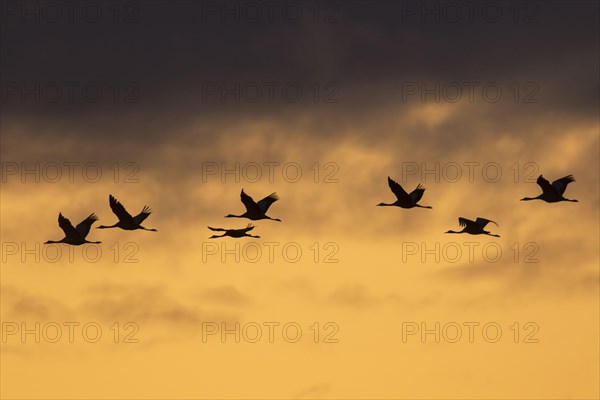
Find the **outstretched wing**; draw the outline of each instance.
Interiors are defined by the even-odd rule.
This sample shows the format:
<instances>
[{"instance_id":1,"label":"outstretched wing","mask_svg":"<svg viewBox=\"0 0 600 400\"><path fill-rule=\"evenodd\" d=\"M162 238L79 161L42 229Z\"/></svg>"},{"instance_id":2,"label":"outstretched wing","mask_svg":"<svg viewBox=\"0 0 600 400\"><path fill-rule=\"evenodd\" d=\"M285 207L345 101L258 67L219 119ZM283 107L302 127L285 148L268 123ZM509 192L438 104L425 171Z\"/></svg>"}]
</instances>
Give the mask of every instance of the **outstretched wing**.
<instances>
[{"instance_id":1,"label":"outstretched wing","mask_svg":"<svg viewBox=\"0 0 600 400\"><path fill-rule=\"evenodd\" d=\"M241 231L246 232L248 232L254 229L256 227L254 226L250 223L249 223L246 228L241 229Z\"/></svg>"},{"instance_id":2,"label":"outstretched wing","mask_svg":"<svg viewBox=\"0 0 600 400\"><path fill-rule=\"evenodd\" d=\"M414 203L416 204L422 197L426 189L420 184L419 184L409 195Z\"/></svg>"},{"instance_id":3,"label":"outstretched wing","mask_svg":"<svg viewBox=\"0 0 600 400\"><path fill-rule=\"evenodd\" d=\"M565 191L568 184L575 181L574 177L572 175L568 175L553 182L552 185L561 196Z\"/></svg>"},{"instance_id":4,"label":"outstretched wing","mask_svg":"<svg viewBox=\"0 0 600 400\"><path fill-rule=\"evenodd\" d=\"M241 195L241 200L244 205L249 213L256 213L260 214L261 212L260 208L259 207L250 196L245 193L243 189L242 188Z\"/></svg>"},{"instance_id":5,"label":"outstretched wing","mask_svg":"<svg viewBox=\"0 0 600 400\"><path fill-rule=\"evenodd\" d=\"M479 217L478 217L475 222L483 229L490 222L498 226L498 224L494 221Z\"/></svg>"},{"instance_id":6,"label":"outstretched wing","mask_svg":"<svg viewBox=\"0 0 600 400\"><path fill-rule=\"evenodd\" d=\"M122 222L130 224L134 222L133 217L129 214L121 203L113 196L109 194L109 203L111 208L113 212L118 218Z\"/></svg>"},{"instance_id":7,"label":"outstretched wing","mask_svg":"<svg viewBox=\"0 0 600 400\"><path fill-rule=\"evenodd\" d=\"M62 214L63 213L59 213L58 222L59 226L64 232L67 239L72 239L76 240L80 238L80 233L74 228L69 219L65 218Z\"/></svg>"},{"instance_id":8,"label":"outstretched wing","mask_svg":"<svg viewBox=\"0 0 600 400\"><path fill-rule=\"evenodd\" d=\"M477 222L461 217L459 217L458 220L461 227L473 228L478 230L479 228L479 226Z\"/></svg>"},{"instance_id":9,"label":"outstretched wing","mask_svg":"<svg viewBox=\"0 0 600 400\"><path fill-rule=\"evenodd\" d=\"M226 231L226 229L219 228L215 228L208 226L209 229L213 231Z\"/></svg>"},{"instance_id":10,"label":"outstretched wing","mask_svg":"<svg viewBox=\"0 0 600 400\"><path fill-rule=\"evenodd\" d=\"M93 212L92 214L82 221L76 226L76 229L79 234L81 238L85 238L88 234L93 223L98 220L98 218Z\"/></svg>"},{"instance_id":11,"label":"outstretched wing","mask_svg":"<svg viewBox=\"0 0 600 400\"><path fill-rule=\"evenodd\" d=\"M408 195L408 194L402 187L402 186L393 180L388 176L388 184L392 192L394 193L398 200L403 201L412 201L412 197Z\"/></svg>"},{"instance_id":12,"label":"outstretched wing","mask_svg":"<svg viewBox=\"0 0 600 400\"><path fill-rule=\"evenodd\" d=\"M134 222L139 225L140 224L151 214L151 210L148 206L144 206L144 207L140 213L134 217L133 218Z\"/></svg>"},{"instance_id":13,"label":"outstretched wing","mask_svg":"<svg viewBox=\"0 0 600 400\"><path fill-rule=\"evenodd\" d=\"M266 213L269 208L273 203L279 199L279 197L275 194L277 193L273 193L259 201L257 204L262 213Z\"/></svg>"},{"instance_id":14,"label":"outstretched wing","mask_svg":"<svg viewBox=\"0 0 600 400\"><path fill-rule=\"evenodd\" d=\"M537 179L537 184L541 187L544 194L553 195L557 194L556 193L556 188L551 185L548 180L546 180L541 174Z\"/></svg>"}]
</instances>

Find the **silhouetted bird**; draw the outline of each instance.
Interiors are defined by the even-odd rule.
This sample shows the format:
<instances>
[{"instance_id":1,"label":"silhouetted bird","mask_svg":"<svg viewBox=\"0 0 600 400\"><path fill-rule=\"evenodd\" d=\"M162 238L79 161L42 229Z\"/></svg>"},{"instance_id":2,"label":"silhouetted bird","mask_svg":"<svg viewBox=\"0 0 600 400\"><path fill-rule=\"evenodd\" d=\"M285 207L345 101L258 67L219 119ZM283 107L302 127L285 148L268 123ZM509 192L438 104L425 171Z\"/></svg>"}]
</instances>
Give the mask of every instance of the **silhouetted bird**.
<instances>
[{"instance_id":1,"label":"silhouetted bird","mask_svg":"<svg viewBox=\"0 0 600 400\"><path fill-rule=\"evenodd\" d=\"M479 217L474 221L461 217L458 219L460 226L464 227L462 231L454 231L450 230L444 233L454 233L458 234L462 233L466 233L474 235L484 234L496 237L501 237L498 235L492 234L488 231L484 230L485 226L490 222L491 222L498 226L496 222L483 218Z\"/></svg>"},{"instance_id":2,"label":"silhouetted bird","mask_svg":"<svg viewBox=\"0 0 600 400\"><path fill-rule=\"evenodd\" d=\"M264 198L258 202L256 202L248 195L247 195L242 188L241 195L241 201L245 206L247 211L241 215L236 215L230 214L224 217L229 218L247 218L251 220L255 220L268 219L281 222L281 220L276 218L272 218L266 215L267 211L271 205L280 198L274 193Z\"/></svg>"},{"instance_id":3,"label":"silhouetted bird","mask_svg":"<svg viewBox=\"0 0 600 400\"><path fill-rule=\"evenodd\" d=\"M86 243L99 244L102 242L92 242L85 239L88 234L93 223L98 220L98 217L93 213L84 220L79 223L75 229L70 221L59 213L58 220L59 227L65 232L65 236L61 241L55 241L49 240L45 242L45 244L62 243L73 245L80 245Z\"/></svg>"},{"instance_id":4,"label":"silhouetted bird","mask_svg":"<svg viewBox=\"0 0 600 400\"><path fill-rule=\"evenodd\" d=\"M234 238L249 237L256 238L260 238L260 236L254 236L247 233L255 228L252 224L248 224L246 228L240 229L227 229L208 227L210 230L215 231L226 232L222 235L214 235L209 238L219 238L227 236Z\"/></svg>"},{"instance_id":5,"label":"silhouetted bird","mask_svg":"<svg viewBox=\"0 0 600 400\"><path fill-rule=\"evenodd\" d=\"M389 204L383 203L379 203L378 206L397 206L403 208L412 208L414 207L427 208L431 209L431 206L422 206L416 203L422 198L423 194L426 189L420 184L409 195L402 187L402 186L393 180L388 176L388 184L391 190L397 198L396 202Z\"/></svg>"},{"instance_id":6,"label":"silhouetted bird","mask_svg":"<svg viewBox=\"0 0 600 400\"><path fill-rule=\"evenodd\" d=\"M578 200L573 200L567 199L563 197L563 193L564 193L568 184L575 181L572 175L569 175L554 181L551 185L541 174L537 179L537 183L542 189L543 193L538 196L533 198L525 197L520 200L525 201L538 199L547 202L551 203L563 201L578 202Z\"/></svg>"},{"instance_id":7,"label":"silhouetted bird","mask_svg":"<svg viewBox=\"0 0 600 400\"><path fill-rule=\"evenodd\" d=\"M134 217L129 214L121 203L113 196L109 194L109 204L114 214L118 217L119 221L111 226L106 226L102 225L97 227L97 229L118 228L126 230L135 230L140 229L150 231L158 231L155 229L144 228L141 224L151 213L149 206L144 206L141 212Z\"/></svg>"}]
</instances>

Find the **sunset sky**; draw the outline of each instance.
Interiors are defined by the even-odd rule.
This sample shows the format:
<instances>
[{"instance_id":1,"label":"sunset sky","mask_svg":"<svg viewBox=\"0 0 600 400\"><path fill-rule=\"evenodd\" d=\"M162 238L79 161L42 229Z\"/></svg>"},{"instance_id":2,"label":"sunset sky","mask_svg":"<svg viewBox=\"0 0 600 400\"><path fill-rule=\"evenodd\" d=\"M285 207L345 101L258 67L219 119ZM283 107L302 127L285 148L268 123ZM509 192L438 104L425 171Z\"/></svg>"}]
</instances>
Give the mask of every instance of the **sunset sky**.
<instances>
[{"instance_id":1,"label":"sunset sky","mask_svg":"<svg viewBox=\"0 0 600 400\"><path fill-rule=\"evenodd\" d=\"M210 1L22 2L0 1L0 142L1 148L0 397L8 399L375 399L596 399L600 397L600 244L599 4L592 1L419 2L415 1L225 2ZM245 212L239 196L242 188L257 201L275 191L279 197L266 214L283 221L252 221L259 238L211 239L209 227L244 229L250 220L224 217ZM99 218L86 238L101 245L44 245L64 236L57 223L59 211L75 225L94 212ZM111 193L135 216L147 204L153 212L142 224L158 232L94 228L118 222L107 202ZM573 174L564 196L579 202L518 201L542 193L535 181L540 174L550 181ZM410 192L420 183L427 189L420 203L433 209L375 206L396 201L386 182L388 175ZM501 237L444 234L459 229L458 217L492 219L486 229Z\"/></svg>"}]
</instances>

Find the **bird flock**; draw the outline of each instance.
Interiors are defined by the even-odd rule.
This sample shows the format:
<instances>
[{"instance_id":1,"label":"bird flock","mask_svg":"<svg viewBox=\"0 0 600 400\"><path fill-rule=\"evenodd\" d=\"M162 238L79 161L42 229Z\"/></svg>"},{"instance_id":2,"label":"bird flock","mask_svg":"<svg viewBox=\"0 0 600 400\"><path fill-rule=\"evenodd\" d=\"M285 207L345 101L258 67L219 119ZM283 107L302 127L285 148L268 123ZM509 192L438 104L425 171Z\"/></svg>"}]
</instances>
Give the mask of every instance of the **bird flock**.
<instances>
[{"instance_id":1,"label":"bird flock","mask_svg":"<svg viewBox=\"0 0 600 400\"><path fill-rule=\"evenodd\" d=\"M93 223L97 221L98 217L93 213L74 228L69 220L59 213L58 222L60 228L64 231L65 237L58 241L49 240L44 244L62 243L72 245L79 245L87 243L100 244L100 241L92 242L87 240L86 238ZM119 228L125 230L139 230L158 231L155 229L147 229L140 224L152 213L148 206L144 206L141 212L134 217L129 214L123 205L113 196L109 194L109 204L112 211L118 217L119 221L113 225L109 226L100 225L97 229Z\"/></svg>"},{"instance_id":2,"label":"bird flock","mask_svg":"<svg viewBox=\"0 0 600 400\"><path fill-rule=\"evenodd\" d=\"M86 238L92 226L99 218L93 213L74 227L68 219L59 213L58 220L59 227L63 230L65 237L58 241L47 240L44 244L62 243L72 245L81 245L86 243L99 244L99 241L88 241ZM150 208L146 205L138 215L132 216L118 200L111 194L109 198L109 206L118 219L116 223L110 226L100 225L97 229L119 228L125 230L135 230L158 231L153 228L147 228L141 225L151 213ZM245 213L239 215L229 214L224 218L245 218L253 221L262 220L269 220L281 222L281 219L268 216L267 212L273 203L280 199L275 192L256 202L242 188L240 198L246 209ZM541 174L536 181L542 190L542 193L535 197L524 197L520 201L540 200L550 203L565 201L570 202L576 202L579 200L567 199L563 195L569 183L575 182L573 176L569 175L554 181L550 184ZM420 184L410 193L406 192L400 184L388 177L389 188L396 197L396 201L392 203L380 203L376 206L394 206L406 209L415 208L423 208L432 209L432 207L418 204L426 189ZM497 237L501 237L484 229L489 223L498 224L490 219L479 217L474 221L460 216L458 221L463 230L459 231L448 230L444 233L455 234L487 235ZM236 238L248 237L255 238L261 237L248 234L256 227L249 223L246 228L236 229L231 229L208 227L211 231L224 233L220 235L212 235L210 239L227 237Z\"/></svg>"},{"instance_id":3,"label":"bird flock","mask_svg":"<svg viewBox=\"0 0 600 400\"><path fill-rule=\"evenodd\" d=\"M536 183L541 187L543 193L534 198L526 197L522 198L521 201L538 200L542 200L549 203L553 203L562 201L577 202L577 200L568 199L563 196L568 184L575 181L572 175L569 175L554 181L552 184L541 175L537 179ZM408 209L416 207L432 209L432 206L424 206L417 204L423 196L425 190L420 183L410 194L405 191L400 184L388 177L388 184L397 199L394 203L379 203L378 206L395 206ZM460 231L449 230L444 233L453 234L460 234L465 233L473 235L487 235L496 237L500 237L499 235L490 233L484 229L490 222L498 226L496 222L486 218L478 217L475 221L462 217L458 217L459 225L464 228Z\"/></svg>"}]
</instances>

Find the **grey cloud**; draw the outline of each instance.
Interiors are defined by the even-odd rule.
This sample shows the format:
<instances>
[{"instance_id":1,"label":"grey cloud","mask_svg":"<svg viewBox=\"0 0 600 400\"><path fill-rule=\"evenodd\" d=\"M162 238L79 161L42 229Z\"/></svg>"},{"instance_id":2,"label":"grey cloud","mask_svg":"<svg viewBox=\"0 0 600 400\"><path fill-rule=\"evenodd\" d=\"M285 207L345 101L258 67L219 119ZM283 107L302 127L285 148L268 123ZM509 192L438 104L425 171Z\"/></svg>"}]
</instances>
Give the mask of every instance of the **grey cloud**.
<instances>
[{"instance_id":1,"label":"grey cloud","mask_svg":"<svg viewBox=\"0 0 600 400\"><path fill-rule=\"evenodd\" d=\"M141 88L139 104L68 105L44 104L26 107L10 101L3 105L6 120L35 113L38 120L46 124L56 118L86 125L99 120L107 135L117 137L121 126L128 126L127 136L149 140L167 135L163 129L152 130L153 122L142 129L143 120L161 121L165 124L189 120L196 116L207 118L217 113L223 116L268 115L290 108L297 112L301 107L280 102L264 106L245 104L224 107L220 104L199 103L201 82L227 80L231 82L297 81L305 83L335 81L341 85L339 114L379 107L387 102L385 93L403 81L452 82L473 81L538 81L547 95L546 103L555 111L566 110L593 116L598 106L597 4L593 2L533 2L540 6L538 22L529 24L499 23L422 23L417 20L402 22L400 17L409 2L339 2L339 23L315 24L307 21L299 24L198 24L196 18L201 12L202 2L176 2L137 2L141 7L140 21L135 24L19 24L12 20L2 26L2 74L5 81L99 81L105 89L113 82L138 82ZM79 137L91 137L81 129ZM504 12L508 14L510 6L503 4ZM42 71L38 67L42 60L45 66Z\"/></svg>"},{"instance_id":2,"label":"grey cloud","mask_svg":"<svg viewBox=\"0 0 600 400\"><path fill-rule=\"evenodd\" d=\"M222 320L229 321L236 320L236 316L232 314L228 315L219 314L205 307L192 304L185 304L169 295L164 288L157 286L148 287L140 285L134 286L107 284L91 287L87 298L82 305L82 308L95 317L108 321L131 321L147 327L162 327L179 334L200 332L202 321L211 320Z\"/></svg>"},{"instance_id":3,"label":"grey cloud","mask_svg":"<svg viewBox=\"0 0 600 400\"><path fill-rule=\"evenodd\" d=\"M242 306L251 302L250 298L233 286L229 285L221 285L223 286L212 287L204 289L199 293L199 298L212 304L220 304L234 306Z\"/></svg>"},{"instance_id":4,"label":"grey cloud","mask_svg":"<svg viewBox=\"0 0 600 400\"><path fill-rule=\"evenodd\" d=\"M2 313L4 321L45 321L60 320L73 315L73 309L58 299L45 295L35 294L14 285L5 284L1 287L0 291L2 298Z\"/></svg>"}]
</instances>

